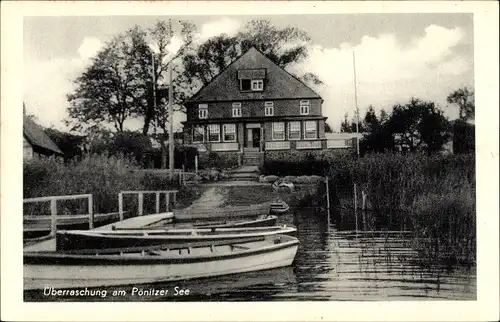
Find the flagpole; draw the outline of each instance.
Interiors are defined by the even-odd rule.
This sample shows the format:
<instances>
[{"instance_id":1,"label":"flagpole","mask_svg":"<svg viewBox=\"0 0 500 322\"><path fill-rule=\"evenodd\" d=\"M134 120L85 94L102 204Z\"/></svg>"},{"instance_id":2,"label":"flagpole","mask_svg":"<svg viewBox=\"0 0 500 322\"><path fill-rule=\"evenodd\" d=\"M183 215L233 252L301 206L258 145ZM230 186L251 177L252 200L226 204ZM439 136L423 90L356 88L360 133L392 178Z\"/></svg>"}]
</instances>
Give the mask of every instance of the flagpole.
<instances>
[{"instance_id":1,"label":"flagpole","mask_svg":"<svg viewBox=\"0 0 500 322\"><path fill-rule=\"evenodd\" d=\"M155 113L156 113L157 108L156 103L156 85L155 68L154 57L154 53L155 52L151 51L152 65L152 71L153 89L153 105Z\"/></svg>"},{"instance_id":2,"label":"flagpole","mask_svg":"<svg viewBox=\"0 0 500 322\"><path fill-rule=\"evenodd\" d=\"M170 61L169 66L169 88L168 92L169 96L169 123L170 128L169 135L169 161L170 179L172 180L174 176L174 144L173 121L173 93L172 70L172 64Z\"/></svg>"},{"instance_id":3,"label":"flagpole","mask_svg":"<svg viewBox=\"0 0 500 322\"><path fill-rule=\"evenodd\" d=\"M355 105L357 118L356 123L356 130L357 138L356 136L357 148L357 154L358 158L360 154L359 139L359 111L357 99L357 90L356 71L355 56L355 52L353 49L353 63L354 79L354 83L355 101Z\"/></svg>"}]
</instances>

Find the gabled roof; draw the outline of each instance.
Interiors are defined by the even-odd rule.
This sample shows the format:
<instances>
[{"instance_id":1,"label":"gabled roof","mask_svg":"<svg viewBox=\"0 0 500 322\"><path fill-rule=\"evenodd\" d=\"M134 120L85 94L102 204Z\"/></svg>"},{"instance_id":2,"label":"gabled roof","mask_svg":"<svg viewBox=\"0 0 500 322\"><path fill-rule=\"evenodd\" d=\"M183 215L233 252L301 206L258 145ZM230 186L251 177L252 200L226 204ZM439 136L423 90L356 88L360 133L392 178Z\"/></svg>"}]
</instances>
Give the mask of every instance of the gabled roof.
<instances>
[{"instance_id":1,"label":"gabled roof","mask_svg":"<svg viewBox=\"0 0 500 322\"><path fill-rule=\"evenodd\" d=\"M23 132L24 136L31 145L43 148L54 152L62 155L63 153L53 141L49 137L44 131L41 127L34 122L28 117L24 115L23 126Z\"/></svg>"},{"instance_id":2,"label":"gabled roof","mask_svg":"<svg viewBox=\"0 0 500 322\"><path fill-rule=\"evenodd\" d=\"M244 54L238 58L225 69L210 82L184 103L208 102L213 101L230 101L286 99L310 99L322 99L317 93L295 77L266 57L263 53L252 47ZM264 91L260 92L241 92L238 77L238 71L247 70L259 70L266 69L266 87Z\"/></svg>"}]
</instances>

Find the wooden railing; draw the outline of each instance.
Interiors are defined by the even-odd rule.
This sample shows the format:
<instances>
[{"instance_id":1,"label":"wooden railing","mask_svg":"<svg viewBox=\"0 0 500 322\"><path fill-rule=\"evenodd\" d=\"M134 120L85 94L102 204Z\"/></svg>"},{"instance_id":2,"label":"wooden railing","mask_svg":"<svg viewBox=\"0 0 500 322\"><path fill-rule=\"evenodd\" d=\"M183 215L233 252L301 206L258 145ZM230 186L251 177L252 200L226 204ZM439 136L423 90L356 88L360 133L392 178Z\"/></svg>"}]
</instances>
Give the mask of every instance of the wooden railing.
<instances>
[{"instance_id":1,"label":"wooden railing","mask_svg":"<svg viewBox=\"0 0 500 322\"><path fill-rule=\"evenodd\" d=\"M321 141L317 140L312 140L310 141L297 141L296 144L296 149L321 149Z\"/></svg>"},{"instance_id":2,"label":"wooden railing","mask_svg":"<svg viewBox=\"0 0 500 322\"><path fill-rule=\"evenodd\" d=\"M218 143L211 143L211 150L214 151L235 151L239 150L239 143L237 142L222 142Z\"/></svg>"},{"instance_id":3,"label":"wooden railing","mask_svg":"<svg viewBox=\"0 0 500 322\"><path fill-rule=\"evenodd\" d=\"M80 195L53 196L30 198L23 199L23 203L48 202L50 202L51 222L51 231L50 236L54 238L57 230L57 201L62 200L69 200L88 199L88 209L89 225L89 229L93 229L94 227L93 197L92 194L82 194Z\"/></svg>"},{"instance_id":4,"label":"wooden railing","mask_svg":"<svg viewBox=\"0 0 500 322\"><path fill-rule=\"evenodd\" d=\"M267 141L269 142L265 142L265 149L268 150L286 150L290 149L290 141Z\"/></svg>"},{"instance_id":5,"label":"wooden railing","mask_svg":"<svg viewBox=\"0 0 500 322\"><path fill-rule=\"evenodd\" d=\"M170 211L170 196L172 195L173 204L175 204L178 191L176 190L159 190L157 191L121 191L118 196L119 215L120 221L124 220L123 201L123 196L126 194L132 194L132 195L136 194L138 199L138 216L142 216L143 214L144 194L156 194L156 213L160 213L160 195L165 194L165 198L166 212Z\"/></svg>"}]
</instances>

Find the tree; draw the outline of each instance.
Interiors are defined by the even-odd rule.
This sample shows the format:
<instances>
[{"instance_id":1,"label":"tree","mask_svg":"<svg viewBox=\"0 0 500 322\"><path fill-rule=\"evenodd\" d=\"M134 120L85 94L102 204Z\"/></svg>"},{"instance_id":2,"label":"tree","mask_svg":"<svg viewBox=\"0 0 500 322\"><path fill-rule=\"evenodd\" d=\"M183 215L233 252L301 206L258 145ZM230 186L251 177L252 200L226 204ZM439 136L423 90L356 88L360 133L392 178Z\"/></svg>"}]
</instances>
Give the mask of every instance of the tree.
<instances>
[{"instance_id":1,"label":"tree","mask_svg":"<svg viewBox=\"0 0 500 322\"><path fill-rule=\"evenodd\" d=\"M412 98L410 102L404 105L396 104L393 109L391 116L386 125L390 133L394 134L396 143L401 151L408 151L412 152L420 150L425 150L430 153L440 150L449 137L449 129L448 122L443 115L442 111L437 108L433 102L428 102L422 101L416 98Z\"/></svg>"},{"instance_id":2,"label":"tree","mask_svg":"<svg viewBox=\"0 0 500 322\"><path fill-rule=\"evenodd\" d=\"M325 133L333 133L333 131L329 124L325 122Z\"/></svg>"},{"instance_id":3,"label":"tree","mask_svg":"<svg viewBox=\"0 0 500 322\"><path fill-rule=\"evenodd\" d=\"M163 75L171 61L180 56L191 43L194 26L187 22L180 21L181 28L182 46L175 54L168 51L174 35L171 22L158 21L153 28L146 31L136 26L126 32L115 37L109 42L103 48L91 62L82 75L74 81L76 88L74 92L68 95L70 119L76 124L75 129L81 129L84 124L92 127L107 123L112 124L117 132L124 132L124 121L131 116L144 118L143 134L148 134L152 123L157 120L158 115L164 112L155 107L153 96L159 85L164 83ZM157 48L157 52L153 53L151 47ZM156 68L152 71L153 61Z\"/></svg>"},{"instance_id":4,"label":"tree","mask_svg":"<svg viewBox=\"0 0 500 322\"><path fill-rule=\"evenodd\" d=\"M50 138L61 150L64 154L65 160L70 160L74 158L79 158L83 156L84 150L84 145L85 137L64 132L58 130L53 128L48 128L44 130Z\"/></svg>"},{"instance_id":5,"label":"tree","mask_svg":"<svg viewBox=\"0 0 500 322\"><path fill-rule=\"evenodd\" d=\"M138 78L135 70L128 68L127 53L125 36L118 36L106 44L104 49L99 52L96 57L92 59L91 65L74 82L76 87L75 91L67 96L70 105L68 110L70 118L76 122L74 129L82 130L84 124L92 126L104 123L111 123L117 131L123 131L124 122L129 116L137 114L139 106L138 102L142 97L143 93L137 84Z\"/></svg>"},{"instance_id":6,"label":"tree","mask_svg":"<svg viewBox=\"0 0 500 322\"><path fill-rule=\"evenodd\" d=\"M183 72L182 79L186 87L184 92L193 93L202 86L206 85L225 68L241 55L251 48L255 47L280 67L285 68L307 57L307 43L310 39L306 32L294 27L277 28L266 20L252 20L247 23L242 31L235 36L231 37L225 34L211 38L196 48L194 52L187 54L183 57ZM307 73L297 78L312 85L321 85L322 81L315 75L311 73Z\"/></svg>"},{"instance_id":7,"label":"tree","mask_svg":"<svg viewBox=\"0 0 500 322\"><path fill-rule=\"evenodd\" d=\"M459 118L465 121L474 119L475 115L475 98L474 91L469 91L468 87L464 87L453 92L448 95L447 100L448 103L458 105L459 109Z\"/></svg>"},{"instance_id":8,"label":"tree","mask_svg":"<svg viewBox=\"0 0 500 322\"><path fill-rule=\"evenodd\" d=\"M358 132L360 133L365 132L365 127L362 121L358 122L358 127L356 127L356 119L354 116L350 122L348 119L348 113L344 114L344 119L341 124L341 132L350 133L354 133Z\"/></svg>"},{"instance_id":9,"label":"tree","mask_svg":"<svg viewBox=\"0 0 500 322\"><path fill-rule=\"evenodd\" d=\"M364 120L364 127L366 131L371 131L378 128L380 125L380 123L377 117L373 106L371 105L370 105L365 115Z\"/></svg>"}]
</instances>

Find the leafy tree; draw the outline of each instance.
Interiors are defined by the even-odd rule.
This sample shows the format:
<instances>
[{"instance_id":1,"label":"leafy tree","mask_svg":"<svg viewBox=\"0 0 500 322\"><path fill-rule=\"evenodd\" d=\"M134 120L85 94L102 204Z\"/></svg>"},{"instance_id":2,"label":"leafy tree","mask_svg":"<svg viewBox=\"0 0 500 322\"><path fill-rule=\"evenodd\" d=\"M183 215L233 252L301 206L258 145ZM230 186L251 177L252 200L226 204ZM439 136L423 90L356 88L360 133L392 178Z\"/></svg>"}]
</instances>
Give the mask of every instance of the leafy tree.
<instances>
[{"instance_id":1,"label":"leafy tree","mask_svg":"<svg viewBox=\"0 0 500 322\"><path fill-rule=\"evenodd\" d=\"M475 151L475 125L470 124L463 120L456 120L453 125L453 153L459 154L466 153L470 153Z\"/></svg>"},{"instance_id":2,"label":"leafy tree","mask_svg":"<svg viewBox=\"0 0 500 322\"><path fill-rule=\"evenodd\" d=\"M448 103L458 105L459 109L459 118L462 120L469 120L474 119L475 115L475 98L474 91L469 91L468 87L464 87L453 92L448 95L447 100Z\"/></svg>"},{"instance_id":3,"label":"leafy tree","mask_svg":"<svg viewBox=\"0 0 500 322\"><path fill-rule=\"evenodd\" d=\"M369 152L383 152L390 151L394 149L394 142L392 134L386 124L389 117L385 111L381 109L380 119L377 117L373 106L370 105L366 113L364 120L365 127L366 133L360 143L360 149L362 154Z\"/></svg>"},{"instance_id":4,"label":"leafy tree","mask_svg":"<svg viewBox=\"0 0 500 322\"><path fill-rule=\"evenodd\" d=\"M344 114L344 119L341 124L341 132L350 133L356 133L357 131L360 133L365 132L365 127L362 121L358 122L358 127L356 127L356 119L354 116L350 122L348 119L348 113Z\"/></svg>"},{"instance_id":5,"label":"leafy tree","mask_svg":"<svg viewBox=\"0 0 500 322\"><path fill-rule=\"evenodd\" d=\"M325 133L332 133L333 131L329 124L325 122Z\"/></svg>"},{"instance_id":6,"label":"leafy tree","mask_svg":"<svg viewBox=\"0 0 500 322\"><path fill-rule=\"evenodd\" d=\"M58 130L53 128L48 128L44 130L50 138L61 150L64 154L64 159L69 160L75 158L81 158L84 152L84 145L85 137L64 132Z\"/></svg>"},{"instance_id":7,"label":"leafy tree","mask_svg":"<svg viewBox=\"0 0 500 322\"><path fill-rule=\"evenodd\" d=\"M140 116L144 119L143 134L149 134L150 125L156 121L159 115L163 118L164 112L156 109L153 99L153 94L164 81L163 76L170 62L177 57L183 54L192 41L193 25L187 22L180 21L181 29L180 34L183 41L181 49L175 53L170 53L168 47L173 39L174 33L170 22L158 21L153 28L146 31L137 26L113 38L110 42L106 43L104 47L91 62L82 75L74 81L76 88L74 92L68 95L70 119L76 124L75 129L82 129L83 124L92 127L99 126L103 123L108 123L113 125L116 131L120 132L124 131L124 123L127 118ZM158 49L156 53L151 52L150 41L152 46ZM152 71L153 59L156 67Z\"/></svg>"},{"instance_id":8,"label":"leafy tree","mask_svg":"<svg viewBox=\"0 0 500 322\"><path fill-rule=\"evenodd\" d=\"M379 127L380 123L377 117L373 106L371 104L368 109L364 118L364 126L367 131L370 131L375 129Z\"/></svg>"},{"instance_id":9,"label":"leafy tree","mask_svg":"<svg viewBox=\"0 0 500 322\"><path fill-rule=\"evenodd\" d=\"M413 152L419 150L425 150L430 153L440 150L449 137L449 131L448 122L441 111L437 108L433 102L426 102L412 97L410 102L404 105L397 104L393 108L392 114L386 125L390 133L394 134L395 138L395 142L399 147L400 150Z\"/></svg>"}]
</instances>

